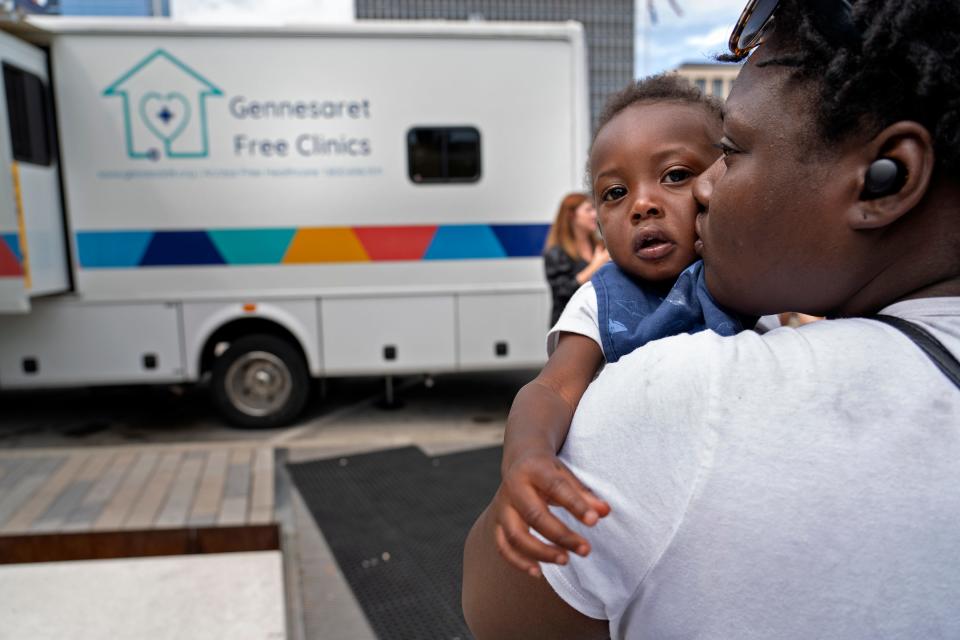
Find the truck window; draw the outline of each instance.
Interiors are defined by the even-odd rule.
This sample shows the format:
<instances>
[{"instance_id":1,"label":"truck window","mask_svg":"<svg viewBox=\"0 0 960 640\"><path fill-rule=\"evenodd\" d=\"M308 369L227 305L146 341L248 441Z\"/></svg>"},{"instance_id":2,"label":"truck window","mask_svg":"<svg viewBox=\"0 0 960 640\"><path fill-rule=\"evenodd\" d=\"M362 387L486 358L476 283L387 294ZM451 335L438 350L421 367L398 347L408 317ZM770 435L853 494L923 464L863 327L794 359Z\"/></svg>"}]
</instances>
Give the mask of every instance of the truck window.
<instances>
[{"instance_id":1,"label":"truck window","mask_svg":"<svg viewBox=\"0 0 960 640\"><path fill-rule=\"evenodd\" d=\"M52 123L48 92L43 82L38 76L3 62L3 75L9 128L14 160L37 165L50 166L53 159L50 130Z\"/></svg>"},{"instance_id":2,"label":"truck window","mask_svg":"<svg viewBox=\"0 0 960 640\"><path fill-rule=\"evenodd\" d=\"M414 127L407 134L408 154L408 173L411 180L416 184L477 182L481 176L480 134L475 127Z\"/></svg>"}]
</instances>

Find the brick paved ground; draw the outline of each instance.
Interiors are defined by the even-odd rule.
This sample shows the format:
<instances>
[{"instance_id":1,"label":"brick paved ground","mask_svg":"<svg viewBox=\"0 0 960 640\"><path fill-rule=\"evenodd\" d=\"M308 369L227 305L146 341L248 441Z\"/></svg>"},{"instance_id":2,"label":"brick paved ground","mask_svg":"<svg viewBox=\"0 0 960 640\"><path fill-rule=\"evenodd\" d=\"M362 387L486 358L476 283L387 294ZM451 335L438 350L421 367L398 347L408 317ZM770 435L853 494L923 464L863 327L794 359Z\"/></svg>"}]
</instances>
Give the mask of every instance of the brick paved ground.
<instances>
[{"instance_id":1,"label":"brick paved ground","mask_svg":"<svg viewBox=\"0 0 960 640\"><path fill-rule=\"evenodd\" d=\"M230 526L273 523L275 501L273 449L269 446L231 445L221 444L212 445L166 446L68 449L21 449L0 451L0 535L210 526Z\"/></svg>"}]
</instances>

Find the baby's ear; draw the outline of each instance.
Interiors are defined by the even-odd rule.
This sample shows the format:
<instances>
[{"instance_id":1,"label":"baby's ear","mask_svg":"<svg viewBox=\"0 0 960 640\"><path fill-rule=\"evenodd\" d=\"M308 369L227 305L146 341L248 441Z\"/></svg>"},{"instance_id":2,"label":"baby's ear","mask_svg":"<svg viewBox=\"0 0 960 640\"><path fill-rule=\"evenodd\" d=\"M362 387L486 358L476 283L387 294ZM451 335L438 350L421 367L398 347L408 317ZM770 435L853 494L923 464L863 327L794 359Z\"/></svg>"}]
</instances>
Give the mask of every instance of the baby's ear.
<instances>
[{"instance_id":1,"label":"baby's ear","mask_svg":"<svg viewBox=\"0 0 960 640\"><path fill-rule=\"evenodd\" d=\"M927 129L918 123L911 121L900 121L886 128L866 145L859 171L858 189L860 197L849 209L847 220L851 228L859 230L879 229L889 225L917 206L929 188L935 160L932 137Z\"/></svg>"}]
</instances>

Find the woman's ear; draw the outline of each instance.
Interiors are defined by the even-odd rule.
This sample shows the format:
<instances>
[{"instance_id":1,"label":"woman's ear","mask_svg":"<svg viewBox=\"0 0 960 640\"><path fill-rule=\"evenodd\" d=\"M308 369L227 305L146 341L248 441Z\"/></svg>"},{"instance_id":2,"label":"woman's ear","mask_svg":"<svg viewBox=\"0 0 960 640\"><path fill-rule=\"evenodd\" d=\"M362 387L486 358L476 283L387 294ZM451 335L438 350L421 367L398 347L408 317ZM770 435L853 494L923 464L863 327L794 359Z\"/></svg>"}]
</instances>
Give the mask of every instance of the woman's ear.
<instances>
[{"instance_id":1,"label":"woman's ear","mask_svg":"<svg viewBox=\"0 0 960 640\"><path fill-rule=\"evenodd\" d=\"M917 206L929 188L934 165L934 154L932 137L927 129L918 123L910 121L899 121L883 130L866 145L858 186L860 196L848 212L848 222L851 228L859 230L879 229L887 226Z\"/></svg>"}]
</instances>

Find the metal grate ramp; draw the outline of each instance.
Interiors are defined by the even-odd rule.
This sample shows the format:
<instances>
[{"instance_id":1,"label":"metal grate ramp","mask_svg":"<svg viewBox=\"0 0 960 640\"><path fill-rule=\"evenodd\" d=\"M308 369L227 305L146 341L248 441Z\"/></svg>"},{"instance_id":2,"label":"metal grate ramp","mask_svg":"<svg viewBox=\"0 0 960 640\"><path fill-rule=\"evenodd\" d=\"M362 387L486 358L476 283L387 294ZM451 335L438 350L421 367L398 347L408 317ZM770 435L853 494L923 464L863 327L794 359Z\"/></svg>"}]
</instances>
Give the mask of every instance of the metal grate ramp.
<instances>
[{"instance_id":1,"label":"metal grate ramp","mask_svg":"<svg viewBox=\"0 0 960 640\"><path fill-rule=\"evenodd\" d=\"M461 614L462 546L470 526L493 495L499 482L500 446L431 458L415 446L360 455L289 465L291 478L300 492L378 637L385 640L461 639L471 638Z\"/></svg>"}]
</instances>

